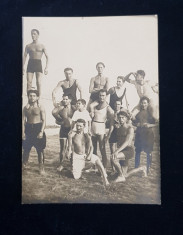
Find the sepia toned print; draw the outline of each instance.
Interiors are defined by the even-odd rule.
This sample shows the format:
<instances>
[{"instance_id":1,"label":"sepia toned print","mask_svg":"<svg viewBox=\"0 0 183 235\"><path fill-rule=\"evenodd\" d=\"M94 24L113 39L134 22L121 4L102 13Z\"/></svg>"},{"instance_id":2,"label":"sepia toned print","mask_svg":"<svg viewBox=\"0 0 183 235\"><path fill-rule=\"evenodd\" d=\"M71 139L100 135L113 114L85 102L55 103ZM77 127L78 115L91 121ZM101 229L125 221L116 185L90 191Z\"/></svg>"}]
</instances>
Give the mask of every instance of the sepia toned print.
<instances>
[{"instance_id":1,"label":"sepia toned print","mask_svg":"<svg viewBox=\"0 0 183 235\"><path fill-rule=\"evenodd\" d=\"M161 204L160 175L159 114L158 61L158 40L157 29L158 19L156 15L147 16L93 17L26 17L22 18L23 30L23 84L22 139L22 204L33 203L100 203L145 204Z\"/></svg>"}]
</instances>

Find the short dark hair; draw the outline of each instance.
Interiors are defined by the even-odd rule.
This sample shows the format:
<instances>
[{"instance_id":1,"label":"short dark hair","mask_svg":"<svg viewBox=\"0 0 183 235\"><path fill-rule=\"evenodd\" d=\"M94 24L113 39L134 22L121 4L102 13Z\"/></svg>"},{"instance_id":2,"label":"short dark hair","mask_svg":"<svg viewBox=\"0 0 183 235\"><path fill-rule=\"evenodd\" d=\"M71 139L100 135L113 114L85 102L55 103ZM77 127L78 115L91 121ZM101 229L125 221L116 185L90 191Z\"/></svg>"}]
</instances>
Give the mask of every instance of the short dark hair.
<instances>
[{"instance_id":1,"label":"short dark hair","mask_svg":"<svg viewBox=\"0 0 183 235\"><path fill-rule=\"evenodd\" d=\"M33 29L32 28L31 33L35 31L35 33L36 31L39 36L39 30L35 29Z\"/></svg>"},{"instance_id":2,"label":"short dark hair","mask_svg":"<svg viewBox=\"0 0 183 235\"><path fill-rule=\"evenodd\" d=\"M86 105L86 101L83 99L78 99L77 102L80 102L84 105Z\"/></svg>"},{"instance_id":3,"label":"short dark hair","mask_svg":"<svg viewBox=\"0 0 183 235\"><path fill-rule=\"evenodd\" d=\"M124 82L125 82L125 77L123 76L118 76L117 79L119 78L120 79Z\"/></svg>"},{"instance_id":4,"label":"short dark hair","mask_svg":"<svg viewBox=\"0 0 183 235\"><path fill-rule=\"evenodd\" d=\"M106 89L102 89L98 91L100 92L98 93L106 93L107 95L107 90Z\"/></svg>"},{"instance_id":5,"label":"short dark hair","mask_svg":"<svg viewBox=\"0 0 183 235\"><path fill-rule=\"evenodd\" d=\"M125 111L121 111L118 113L117 114L118 117L121 115L125 116L129 121L130 117L129 114Z\"/></svg>"},{"instance_id":6,"label":"short dark hair","mask_svg":"<svg viewBox=\"0 0 183 235\"><path fill-rule=\"evenodd\" d=\"M137 74L141 75L141 76L145 77L145 72L142 70L137 70Z\"/></svg>"},{"instance_id":7,"label":"short dark hair","mask_svg":"<svg viewBox=\"0 0 183 235\"><path fill-rule=\"evenodd\" d=\"M84 124L82 125L86 125L86 121L83 119L79 119L75 122L79 122Z\"/></svg>"},{"instance_id":8,"label":"short dark hair","mask_svg":"<svg viewBox=\"0 0 183 235\"><path fill-rule=\"evenodd\" d=\"M144 96L142 98L141 96L140 103L144 100L148 100L147 101L149 104L150 100L148 97Z\"/></svg>"},{"instance_id":9,"label":"short dark hair","mask_svg":"<svg viewBox=\"0 0 183 235\"><path fill-rule=\"evenodd\" d=\"M120 102L122 105L122 100L120 98L118 99L113 103Z\"/></svg>"},{"instance_id":10,"label":"short dark hair","mask_svg":"<svg viewBox=\"0 0 183 235\"><path fill-rule=\"evenodd\" d=\"M103 62L98 62L96 65L96 69L100 63L105 69L105 66Z\"/></svg>"},{"instance_id":11,"label":"short dark hair","mask_svg":"<svg viewBox=\"0 0 183 235\"><path fill-rule=\"evenodd\" d=\"M68 99L72 100L72 96L69 94L63 94L62 98L63 97L66 97L67 95Z\"/></svg>"},{"instance_id":12,"label":"short dark hair","mask_svg":"<svg viewBox=\"0 0 183 235\"><path fill-rule=\"evenodd\" d=\"M27 96L31 95L29 94L31 93L35 93L39 98L39 94L38 90L32 89L31 89L27 91Z\"/></svg>"},{"instance_id":13,"label":"short dark hair","mask_svg":"<svg viewBox=\"0 0 183 235\"><path fill-rule=\"evenodd\" d=\"M69 67L68 67L64 69L64 72L68 71L72 71L73 73L73 69Z\"/></svg>"}]
</instances>

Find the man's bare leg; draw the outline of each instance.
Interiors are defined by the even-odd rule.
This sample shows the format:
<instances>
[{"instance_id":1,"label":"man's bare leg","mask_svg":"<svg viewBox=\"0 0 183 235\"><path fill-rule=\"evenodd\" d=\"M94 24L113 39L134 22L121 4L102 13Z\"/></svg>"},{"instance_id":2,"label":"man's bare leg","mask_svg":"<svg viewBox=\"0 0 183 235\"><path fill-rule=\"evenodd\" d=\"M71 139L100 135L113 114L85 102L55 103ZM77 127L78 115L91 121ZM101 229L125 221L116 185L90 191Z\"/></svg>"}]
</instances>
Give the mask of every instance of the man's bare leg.
<instances>
[{"instance_id":1,"label":"man's bare leg","mask_svg":"<svg viewBox=\"0 0 183 235\"><path fill-rule=\"evenodd\" d=\"M113 154L116 148L115 143L109 143L111 155ZM113 173L115 173L115 169L113 165L112 159L110 158L111 165Z\"/></svg>"},{"instance_id":2,"label":"man's bare leg","mask_svg":"<svg viewBox=\"0 0 183 235\"><path fill-rule=\"evenodd\" d=\"M127 172L124 174L126 178L132 175L138 173L136 172L142 171L143 172L145 177L147 177L147 167L145 166L141 166L143 167L139 167L131 170L132 171ZM123 170L124 171L126 170L124 169L123 168L124 168L126 167L122 167L122 168Z\"/></svg>"},{"instance_id":3,"label":"man's bare leg","mask_svg":"<svg viewBox=\"0 0 183 235\"><path fill-rule=\"evenodd\" d=\"M104 139L105 135L99 135L99 146L102 157L102 162L105 169L106 172L107 164L107 158L105 146L105 142Z\"/></svg>"},{"instance_id":4,"label":"man's bare leg","mask_svg":"<svg viewBox=\"0 0 183 235\"><path fill-rule=\"evenodd\" d=\"M107 179L107 175L103 166L100 160L98 160L95 162L96 166L100 172L103 180L104 186L110 185L109 184L109 183Z\"/></svg>"},{"instance_id":5,"label":"man's bare leg","mask_svg":"<svg viewBox=\"0 0 183 235\"><path fill-rule=\"evenodd\" d=\"M112 161L115 168L118 173L118 177L116 178L115 182L124 182L126 180L122 170L121 166L119 162L119 160L124 160L125 158L124 154L121 152L118 154L118 158L117 159L113 159L112 157Z\"/></svg>"},{"instance_id":6,"label":"man's bare leg","mask_svg":"<svg viewBox=\"0 0 183 235\"><path fill-rule=\"evenodd\" d=\"M59 125L61 125L62 118L61 118L59 114L61 107L60 105L59 107L55 107L52 111L52 114L55 119L56 119L56 123Z\"/></svg>"},{"instance_id":7,"label":"man's bare leg","mask_svg":"<svg viewBox=\"0 0 183 235\"><path fill-rule=\"evenodd\" d=\"M66 152L67 140L66 138L61 138L60 141L60 165L57 169L60 173L62 171L64 167L62 165L63 160Z\"/></svg>"},{"instance_id":8,"label":"man's bare leg","mask_svg":"<svg viewBox=\"0 0 183 235\"><path fill-rule=\"evenodd\" d=\"M27 93L29 89L30 91L32 87L32 82L34 73L29 73L31 72L27 73ZM26 108L28 109L30 107L29 103L27 103Z\"/></svg>"},{"instance_id":9,"label":"man's bare leg","mask_svg":"<svg viewBox=\"0 0 183 235\"><path fill-rule=\"evenodd\" d=\"M44 164L44 154L43 153L44 149L43 151L37 150L38 157L39 167L39 171L41 175L45 175Z\"/></svg>"},{"instance_id":10,"label":"man's bare leg","mask_svg":"<svg viewBox=\"0 0 183 235\"><path fill-rule=\"evenodd\" d=\"M97 155L97 136L92 136L93 152L93 154Z\"/></svg>"}]
</instances>

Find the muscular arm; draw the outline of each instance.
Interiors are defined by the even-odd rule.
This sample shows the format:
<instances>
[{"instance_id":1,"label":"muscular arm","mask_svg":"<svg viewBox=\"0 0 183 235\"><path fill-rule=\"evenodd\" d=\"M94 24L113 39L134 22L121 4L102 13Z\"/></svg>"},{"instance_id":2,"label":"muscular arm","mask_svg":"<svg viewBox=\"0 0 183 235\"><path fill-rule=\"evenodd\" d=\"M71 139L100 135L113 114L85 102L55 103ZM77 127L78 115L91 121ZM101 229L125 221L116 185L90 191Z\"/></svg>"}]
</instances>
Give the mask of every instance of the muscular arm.
<instances>
[{"instance_id":1,"label":"muscular arm","mask_svg":"<svg viewBox=\"0 0 183 235\"><path fill-rule=\"evenodd\" d=\"M46 64L45 71L45 75L47 75L48 71L47 72L49 61L48 54L46 49L44 45L43 47L43 51L45 55L46 59Z\"/></svg>"},{"instance_id":2,"label":"muscular arm","mask_svg":"<svg viewBox=\"0 0 183 235\"><path fill-rule=\"evenodd\" d=\"M53 105L56 106L56 95L61 86L62 86L63 82L64 81L61 81L57 84L56 89L55 87L52 93L52 97Z\"/></svg>"},{"instance_id":3,"label":"muscular arm","mask_svg":"<svg viewBox=\"0 0 183 235\"><path fill-rule=\"evenodd\" d=\"M128 82L129 83L134 84L135 82L135 81L130 79L129 77L132 75L134 75L135 78L135 74L131 72L130 74L129 72L129 74L125 76L124 80Z\"/></svg>"},{"instance_id":4,"label":"muscular arm","mask_svg":"<svg viewBox=\"0 0 183 235\"><path fill-rule=\"evenodd\" d=\"M25 139L25 129L26 119L25 110L25 106L22 113L22 138Z\"/></svg>"},{"instance_id":5,"label":"muscular arm","mask_svg":"<svg viewBox=\"0 0 183 235\"><path fill-rule=\"evenodd\" d=\"M128 131L128 134L127 134L125 142L118 148L116 150L114 153L115 154L117 154L124 149L132 142L134 134L134 131L132 127L130 127Z\"/></svg>"},{"instance_id":6,"label":"muscular arm","mask_svg":"<svg viewBox=\"0 0 183 235\"><path fill-rule=\"evenodd\" d=\"M86 135L86 157L89 161L91 157L91 156L93 153L93 147L91 137L88 135Z\"/></svg>"},{"instance_id":7,"label":"muscular arm","mask_svg":"<svg viewBox=\"0 0 183 235\"><path fill-rule=\"evenodd\" d=\"M113 123L114 116L114 112L112 108L109 106L107 108L107 119L109 119L110 125L110 127Z\"/></svg>"},{"instance_id":8,"label":"muscular arm","mask_svg":"<svg viewBox=\"0 0 183 235\"><path fill-rule=\"evenodd\" d=\"M89 89L89 93L91 93L96 92L100 90L100 88L94 88L94 84L95 78L96 77L92 78L91 77Z\"/></svg>"},{"instance_id":9,"label":"muscular arm","mask_svg":"<svg viewBox=\"0 0 183 235\"><path fill-rule=\"evenodd\" d=\"M43 133L46 125L46 115L45 110L43 106L41 106L40 109L42 123L42 127L40 132Z\"/></svg>"},{"instance_id":10,"label":"muscular arm","mask_svg":"<svg viewBox=\"0 0 183 235\"><path fill-rule=\"evenodd\" d=\"M104 88L107 92L109 88L109 80L110 79L106 78L106 83L104 87Z\"/></svg>"},{"instance_id":11,"label":"muscular arm","mask_svg":"<svg viewBox=\"0 0 183 235\"><path fill-rule=\"evenodd\" d=\"M23 75L24 73L24 67L26 60L28 52L28 46L26 46L25 49L23 57Z\"/></svg>"},{"instance_id":12,"label":"muscular arm","mask_svg":"<svg viewBox=\"0 0 183 235\"><path fill-rule=\"evenodd\" d=\"M79 91L80 95L80 99L82 99L82 89L80 85L76 79L76 85Z\"/></svg>"}]
</instances>

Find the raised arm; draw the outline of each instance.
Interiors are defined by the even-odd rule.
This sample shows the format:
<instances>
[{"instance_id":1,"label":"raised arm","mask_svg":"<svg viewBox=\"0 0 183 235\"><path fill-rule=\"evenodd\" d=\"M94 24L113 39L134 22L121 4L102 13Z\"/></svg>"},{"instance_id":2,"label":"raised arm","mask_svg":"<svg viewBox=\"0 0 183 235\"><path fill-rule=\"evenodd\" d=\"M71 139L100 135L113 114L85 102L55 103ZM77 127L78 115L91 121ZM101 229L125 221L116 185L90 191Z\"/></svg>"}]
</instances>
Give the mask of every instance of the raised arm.
<instances>
[{"instance_id":1,"label":"raised arm","mask_svg":"<svg viewBox=\"0 0 183 235\"><path fill-rule=\"evenodd\" d=\"M128 82L129 83L134 84L135 82L135 81L129 78L132 74L136 79L136 74L132 72L130 73L129 74L125 76L124 80Z\"/></svg>"},{"instance_id":2,"label":"raised arm","mask_svg":"<svg viewBox=\"0 0 183 235\"><path fill-rule=\"evenodd\" d=\"M113 94L115 90L113 86L112 88L111 88L107 91L107 95L109 95Z\"/></svg>"},{"instance_id":3,"label":"raised arm","mask_svg":"<svg viewBox=\"0 0 183 235\"><path fill-rule=\"evenodd\" d=\"M79 91L80 95L80 99L82 99L82 89L77 79L76 81L76 85Z\"/></svg>"},{"instance_id":4,"label":"raised arm","mask_svg":"<svg viewBox=\"0 0 183 235\"><path fill-rule=\"evenodd\" d=\"M48 73L48 68L49 60L47 51L44 45L43 47L43 51L45 55L46 59L46 66L44 72L45 75L49 74Z\"/></svg>"},{"instance_id":5,"label":"raised arm","mask_svg":"<svg viewBox=\"0 0 183 235\"><path fill-rule=\"evenodd\" d=\"M52 98L53 104L56 108L57 105L56 100L56 95L61 86L62 86L63 82L64 81L60 81L54 89L52 93Z\"/></svg>"},{"instance_id":6,"label":"raised arm","mask_svg":"<svg viewBox=\"0 0 183 235\"><path fill-rule=\"evenodd\" d=\"M23 57L23 76L25 72L25 71L24 67L28 53L28 46L26 46L25 49Z\"/></svg>"},{"instance_id":7,"label":"raised arm","mask_svg":"<svg viewBox=\"0 0 183 235\"><path fill-rule=\"evenodd\" d=\"M42 125L40 133L38 134L38 138L42 138L43 137L43 133L46 125L46 115L45 110L43 106L41 106L40 109L41 118L42 122Z\"/></svg>"}]
</instances>

